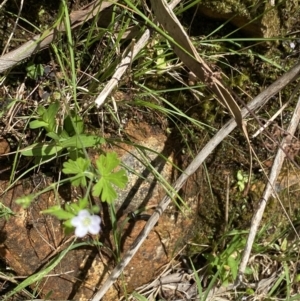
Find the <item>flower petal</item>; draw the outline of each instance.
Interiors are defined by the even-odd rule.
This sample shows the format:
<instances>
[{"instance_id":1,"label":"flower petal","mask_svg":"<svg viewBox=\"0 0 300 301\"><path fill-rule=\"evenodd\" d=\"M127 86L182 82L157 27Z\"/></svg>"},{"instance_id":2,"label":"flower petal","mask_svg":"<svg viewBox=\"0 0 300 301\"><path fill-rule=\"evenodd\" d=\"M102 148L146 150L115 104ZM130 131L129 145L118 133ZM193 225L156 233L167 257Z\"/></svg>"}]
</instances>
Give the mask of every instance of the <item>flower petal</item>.
<instances>
[{"instance_id":1,"label":"flower petal","mask_svg":"<svg viewBox=\"0 0 300 301\"><path fill-rule=\"evenodd\" d=\"M88 228L88 232L93 235L95 235L99 233L101 229L100 225L98 224L93 224L95 225L90 225Z\"/></svg>"},{"instance_id":2,"label":"flower petal","mask_svg":"<svg viewBox=\"0 0 300 301\"><path fill-rule=\"evenodd\" d=\"M71 225L75 227L77 227L81 225L82 225L82 218L81 218L77 216L75 218L74 216L71 220Z\"/></svg>"},{"instance_id":3,"label":"flower petal","mask_svg":"<svg viewBox=\"0 0 300 301\"><path fill-rule=\"evenodd\" d=\"M89 233L93 234L94 235L99 233L101 229L100 222L101 224L101 218L99 216L95 215L91 216L91 222L88 228Z\"/></svg>"},{"instance_id":4,"label":"flower petal","mask_svg":"<svg viewBox=\"0 0 300 301\"><path fill-rule=\"evenodd\" d=\"M77 227L76 227L75 231L75 235L80 238L84 237L88 232L88 228L80 226L79 226Z\"/></svg>"},{"instance_id":5,"label":"flower petal","mask_svg":"<svg viewBox=\"0 0 300 301\"><path fill-rule=\"evenodd\" d=\"M75 231L75 235L78 237L84 237L88 232L94 235L99 233L101 229L101 218L97 215L91 215L89 211L85 209L79 211L77 216L72 218L71 221L72 226L76 227Z\"/></svg>"},{"instance_id":6,"label":"flower petal","mask_svg":"<svg viewBox=\"0 0 300 301\"><path fill-rule=\"evenodd\" d=\"M101 218L97 215L92 215L91 218L91 224L100 224L101 222Z\"/></svg>"},{"instance_id":7,"label":"flower petal","mask_svg":"<svg viewBox=\"0 0 300 301\"><path fill-rule=\"evenodd\" d=\"M82 210L80 210L78 214L78 218L79 217L83 218L91 216L88 210L84 209Z\"/></svg>"}]
</instances>

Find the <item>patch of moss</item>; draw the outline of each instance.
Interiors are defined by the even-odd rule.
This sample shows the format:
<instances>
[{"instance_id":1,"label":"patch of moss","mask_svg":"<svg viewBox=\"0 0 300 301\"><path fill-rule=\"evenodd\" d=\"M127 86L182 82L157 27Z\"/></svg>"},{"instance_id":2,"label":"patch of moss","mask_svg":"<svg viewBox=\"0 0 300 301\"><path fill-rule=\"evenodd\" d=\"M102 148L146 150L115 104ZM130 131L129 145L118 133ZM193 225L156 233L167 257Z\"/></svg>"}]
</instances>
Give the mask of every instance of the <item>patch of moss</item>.
<instances>
[{"instance_id":1,"label":"patch of moss","mask_svg":"<svg viewBox=\"0 0 300 301\"><path fill-rule=\"evenodd\" d=\"M260 25L260 29L263 37L275 37L285 35L294 29L300 17L299 5L297 1L283 1L278 5L272 6L270 1L249 0L231 0L217 1L203 0L200 5L215 13L214 18L228 19L233 17L232 21L238 28L242 24L246 24L247 22ZM249 31L253 31L253 26L249 23Z\"/></svg>"},{"instance_id":2,"label":"patch of moss","mask_svg":"<svg viewBox=\"0 0 300 301\"><path fill-rule=\"evenodd\" d=\"M251 15L250 10L249 8L258 6L260 1L246 0L231 0L217 1L204 0L201 4L219 13L225 14L229 14L233 13L249 18Z\"/></svg>"}]
</instances>

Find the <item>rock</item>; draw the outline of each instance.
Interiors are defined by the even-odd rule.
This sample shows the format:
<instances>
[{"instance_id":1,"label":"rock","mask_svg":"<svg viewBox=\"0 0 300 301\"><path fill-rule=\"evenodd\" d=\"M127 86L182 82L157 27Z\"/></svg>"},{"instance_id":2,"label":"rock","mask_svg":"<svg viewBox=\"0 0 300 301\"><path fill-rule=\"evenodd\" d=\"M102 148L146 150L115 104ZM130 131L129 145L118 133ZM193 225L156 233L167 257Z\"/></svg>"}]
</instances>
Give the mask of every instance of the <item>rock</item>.
<instances>
[{"instance_id":1,"label":"rock","mask_svg":"<svg viewBox=\"0 0 300 301\"><path fill-rule=\"evenodd\" d=\"M10 152L10 146L6 139L2 138L0 138L0 155L4 155Z\"/></svg>"},{"instance_id":2,"label":"rock","mask_svg":"<svg viewBox=\"0 0 300 301\"><path fill-rule=\"evenodd\" d=\"M122 154L122 161L133 171L128 173L129 182L125 191L118 191L119 195L116 205L120 235L121 257L130 247L146 223L145 220L127 221L127 213L143 208L143 213L150 214L166 193L156 177L162 177L172 183L174 177L173 158L176 142L172 137L168 137L158 128L142 123L137 124L130 122L125 130L142 148L138 149L127 145L126 151ZM31 193L36 189L36 185L20 183L8 191L2 196L3 204L15 212L16 216L12 217L7 221L0 219L0 226L2 230L0 255L17 274L23 276L29 276L44 268L58 253L69 245L68 238L64 236L60 222L53 217L39 213L58 202L57 197L53 192L48 192L39 196L27 210L14 203L17 198ZM38 287L41 299L47 297L56 300L89 300L109 275L109 271L113 269L115 261L113 254L107 250L114 245L108 214L103 203L102 218L104 222L102 226L103 230L100 236L100 240L106 247L91 247L89 243L90 237L83 238L82 242L87 242L86 247L78 248L69 252L54 270L40 282ZM190 211L184 215L179 214L176 205L172 205L163 215L158 224L153 230L124 272L124 279L118 279L119 286L121 290L125 281L128 292L154 279L161 267L168 263L174 254L178 242L183 241L187 232L193 222ZM106 295L104 300L118 300L120 291L113 287ZM0 188L4 191L9 183L0 182ZM193 198L185 199L192 208L196 203L192 203ZM157 173L155 178L150 171L152 167ZM168 164L159 154L169 159ZM147 151L152 148L155 152Z\"/></svg>"},{"instance_id":3,"label":"rock","mask_svg":"<svg viewBox=\"0 0 300 301\"><path fill-rule=\"evenodd\" d=\"M198 7L197 13L202 14L211 19L226 20L230 20L230 22L247 34L254 37L261 37L268 38L278 36L280 35L280 20L278 10L278 8L271 6L270 1L256 3L256 5L249 3L249 1L241 0L233 1L229 0L225 1L218 1L204 0Z\"/></svg>"}]
</instances>

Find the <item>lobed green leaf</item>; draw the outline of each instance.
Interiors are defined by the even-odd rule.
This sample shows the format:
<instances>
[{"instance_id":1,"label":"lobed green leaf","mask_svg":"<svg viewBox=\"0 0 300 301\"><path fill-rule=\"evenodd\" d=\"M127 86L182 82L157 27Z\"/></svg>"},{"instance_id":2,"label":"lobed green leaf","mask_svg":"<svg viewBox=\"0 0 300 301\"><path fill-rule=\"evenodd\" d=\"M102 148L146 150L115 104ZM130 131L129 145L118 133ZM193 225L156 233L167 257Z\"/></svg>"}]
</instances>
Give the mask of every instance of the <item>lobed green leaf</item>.
<instances>
[{"instance_id":1,"label":"lobed green leaf","mask_svg":"<svg viewBox=\"0 0 300 301\"><path fill-rule=\"evenodd\" d=\"M96 164L98 170L101 177L98 181L93 188L93 196L101 196L101 200L106 202L111 203L117 198L117 194L112 184L120 188L124 188L128 180L125 170L122 169L115 172L114 169L118 167L120 163L116 153L112 152L105 155L102 155L97 159Z\"/></svg>"}]
</instances>

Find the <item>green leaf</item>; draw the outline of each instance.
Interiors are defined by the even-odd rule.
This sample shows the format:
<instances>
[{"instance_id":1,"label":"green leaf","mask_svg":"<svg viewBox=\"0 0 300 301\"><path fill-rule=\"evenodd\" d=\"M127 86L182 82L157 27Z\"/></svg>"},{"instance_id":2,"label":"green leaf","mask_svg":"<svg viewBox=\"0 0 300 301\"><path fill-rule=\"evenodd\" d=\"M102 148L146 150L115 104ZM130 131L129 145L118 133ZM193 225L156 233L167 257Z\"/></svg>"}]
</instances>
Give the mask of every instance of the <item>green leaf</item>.
<instances>
[{"instance_id":1,"label":"green leaf","mask_svg":"<svg viewBox=\"0 0 300 301\"><path fill-rule=\"evenodd\" d=\"M72 136L76 134L82 134L84 129L84 123L82 117L81 119L79 115L76 115L74 112L70 115L72 116L67 116L64 121L64 128L68 133L71 137ZM76 132L74 128L75 125L77 132ZM73 125L74 123L74 126Z\"/></svg>"},{"instance_id":2,"label":"green leaf","mask_svg":"<svg viewBox=\"0 0 300 301\"><path fill-rule=\"evenodd\" d=\"M71 223L71 220L68 220L63 222L64 230L65 234L68 235L74 232L74 228Z\"/></svg>"},{"instance_id":3,"label":"green leaf","mask_svg":"<svg viewBox=\"0 0 300 301\"><path fill-rule=\"evenodd\" d=\"M60 136L62 139L61 138L62 141L66 139L69 139L70 137L68 133L66 132L68 131L62 130L60 134Z\"/></svg>"},{"instance_id":4,"label":"green leaf","mask_svg":"<svg viewBox=\"0 0 300 301\"><path fill-rule=\"evenodd\" d=\"M108 181L103 177L94 185L93 190L93 196L100 196L101 194L101 200L105 202L111 203L117 198L117 194L115 190L112 186L109 181Z\"/></svg>"},{"instance_id":5,"label":"green leaf","mask_svg":"<svg viewBox=\"0 0 300 301\"><path fill-rule=\"evenodd\" d=\"M46 108L43 106L38 106L37 111L38 115L42 117L42 115L46 112Z\"/></svg>"},{"instance_id":6,"label":"green leaf","mask_svg":"<svg viewBox=\"0 0 300 301\"><path fill-rule=\"evenodd\" d=\"M116 172L106 176L107 181L108 180L112 183L118 187L122 189L125 188L128 180L125 170L122 169Z\"/></svg>"},{"instance_id":7,"label":"green leaf","mask_svg":"<svg viewBox=\"0 0 300 301\"><path fill-rule=\"evenodd\" d=\"M51 132L57 133L56 132L57 127L56 122L56 115L59 109L59 102L57 102L50 104L50 105L47 109L40 107L38 109L38 114L42 117L40 117L36 120L31 121L29 125L31 129L34 129L44 127L48 133Z\"/></svg>"},{"instance_id":8,"label":"green leaf","mask_svg":"<svg viewBox=\"0 0 300 301\"><path fill-rule=\"evenodd\" d=\"M91 212L94 214L98 214L100 211L100 207L95 205L93 207L92 205Z\"/></svg>"},{"instance_id":9,"label":"green leaf","mask_svg":"<svg viewBox=\"0 0 300 301\"><path fill-rule=\"evenodd\" d=\"M99 144L103 144L105 142L104 138L98 137L99 136L80 134L82 135L77 135L60 141L60 145L64 148L70 147L81 148L91 147L95 146Z\"/></svg>"},{"instance_id":10,"label":"green leaf","mask_svg":"<svg viewBox=\"0 0 300 301\"><path fill-rule=\"evenodd\" d=\"M56 154L60 152L60 151L64 148L56 144L56 142L51 142L53 143L36 143L29 146L21 150L20 151L22 155L27 156L33 156L38 157L51 156Z\"/></svg>"},{"instance_id":11,"label":"green leaf","mask_svg":"<svg viewBox=\"0 0 300 301\"><path fill-rule=\"evenodd\" d=\"M110 153L107 153L107 155L100 155L100 156L96 162L96 164L102 176L105 176L110 174L114 168L115 168L120 164L120 160L118 158L116 153L114 152Z\"/></svg>"},{"instance_id":12,"label":"green leaf","mask_svg":"<svg viewBox=\"0 0 300 301\"><path fill-rule=\"evenodd\" d=\"M71 148L68 148L68 152L69 158L75 161L76 161L76 159L80 157L85 158L85 155L82 149L77 148L73 147L69 147Z\"/></svg>"},{"instance_id":13,"label":"green leaf","mask_svg":"<svg viewBox=\"0 0 300 301\"><path fill-rule=\"evenodd\" d=\"M65 206L65 210L72 213L76 215L78 211L79 212L80 211L79 207L75 202L74 204L72 203L73 204L66 203ZM74 209L75 207L75 211ZM72 208L71 206L72 205Z\"/></svg>"},{"instance_id":14,"label":"green leaf","mask_svg":"<svg viewBox=\"0 0 300 301\"><path fill-rule=\"evenodd\" d=\"M26 68L27 76L32 79L36 80L38 77L43 75L44 73L44 69L42 64L35 64L32 62L30 62L27 66Z\"/></svg>"},{"instance_id":15,"label":"green leaf","mask_svg":"<svg viewBox=\"0 0 300 301\"><path fill-rule=\"evenodd\" d=\"M59 109L59 102L57 101L53 103L49 105L49 106L46 111L45 111L43 115L43 119L46 121L51 121L49 120L55 119L57 113Z\"/></svg>"},{"instance_id":16,"label":"green leaf","mask_svg":"<svg viewBox=\"0 0 300 301\"><path fill-rule=\"evenodd\" d=\"M246 267L245 272L244 271L245 275L253 275L253 271L250 267Z\"/></svg>"},{"instance_id":17,"label":"green leaf","mask_svg":"<svg viewBox=\"0 0 300 301\"><path fill-rule=\"evenodd\" d=\"M72 213L72 214L77 215L81 210L89 208L88 207L89 203L87 199L85 198L81 199L79 199L78 202L73 203L69 204L67 203L65 206L65 210Z\"/></svg>"},{"instance_id":18,"label":"green leaf","mask_svg":"<svg viewBox=\"0 0 300 301\"><path fill-rule=\"evenodd\" d=\"M286 238L284 238L281 244L280 248L282 252L285 252L287 249L288 242Z\"/></svg>"},{"instance_id":19,"label":"green leaf","mask_svg":"<svg viewBox=\"0 0 300 301\"><path fill-rule=\"evenodd\" d=\"M114 172L114 169L119 166L120 162L118 158L116 153L109 153L105 156L106 155L102 155L96 160L96 165L101 176L100 180L94 185L93 190L93 196L101 196L102 201L106 201L106 202L110 203L117 198L117 194L112 184L113 184L120 188L124 188L128 180L126 174L125 170L122 169L118 171Z\"/></svg>"},{"instance_id":20,"label":"green leaf","mask_svg":"<svg viewBox=\"0 0 300 301\"><path fill-rule=\"evenodd\" d=\"M42 118L43 120L44 121L48 123L48 126L44 128L48 131L46 132L56 132L56 115L59 109L59 102L54 102L56 103L52 103L44 113Z\"/></svg>"},{"instance_id":21,"label":"green leaf","mask_svg":"<svg viewBox=\"0 0 300 301\"><path fill-rule=\"evenodd\" d=\"M84 175L78 175L75 177L70 179L71 182L73 186L77 187L81 185L85 187L87 184L86 179Z\"/></svg>"},{"instance_id":22,"label":"green leaf","mask_svg":"<svg viewBox=\"0 0 300 301\"><path fill-rule=\"evenodd\" d=\"M54 140L59 141L60 138L59 135L58 135L54 132L51 132L47 133L46 137L47 136L53 139Z\"/></svg>"},{"instance_id":23,"label":"green leaf","mask_svg":"<svg viewBox=\"0 0 300 301\"><path fill-rule=\"evenodd\" d=\"M76 174L76 178L75 179L71 179L71 181L74 186L78 186L81 185L86 186L86 176L89 174L85 172L88 171L88 170L90 163L89 161L83 158L80 157L75 160L69 160L63 164L63 170L62 170L64 174Z\"/></svg>"},{"instance_id":24,"label":"green leaf","mask_svg":"<svg viewBox=\"0 0 300 301\"><path fill-rule=\"evenodd\" d=\"M243 173L240 169L237 173L237 180L239 181L243 181L244 179Z\"/></svg>"},{"instance_id":25,"label":"green leaf","mask_svg":"<svg viewBox=\"0 0 300 301\"><path fill-rule=\"evenodd\" d=\"M59 206L57 205L58 206L53 206L47 209L42 211L43 214L48 214L52 215L56 217L60 220L67 220L72 219L75 215L71 213L66 211Z\"/></svg>"},{"instance_id":26,"label":"green leaf","mask_svg":"<svg viewBox=\"0 0 300 301\"><path fill-rule=\"evenodd\" d=\"M20 198L19 197L16 201L16 203L20 205L24 208L28 208L34 199L34 195L30 194L31 195L24 196Z\"/></svg>"},{"instance_id":27,"label":"green leaf","mask_svg":"<svg viewBox=\"0 0 300 301\"><path fill-rule=\"evenodd\" d=\"M77 161L69 160L63 164L64 167L62 171L66 174L76 174L84 172L87 170L90 164L91 163L87 160L83 158L77 158Z\"/></svg>"},{"instance_id":28,"label":"green leaf","mask_svg":"<svg viewBox=\"0 0 300 301\"><path fill-rule=\"evenodd\" d=\"M238 266L237 261L234 257L234 255L230 255L227 260L228 265L230 268L233 279L236 279L238 270Z\"/></svg>"},{"instance_id":29,"label":"green leaf","mask_svg":"<svg viewBox=\"0 0 300 301\"><path fill-rule=\"evenodd\" d=\"M156 62L157 68L161 70L165 70L167 69L167 65L166 60L164 54L164 49L161 47L157 49L157 57Z\"/></svg>"},{"instance_id":30,"label":"green leaf","mask_svg":"<svg viewBox=\"0 0 300 301\"><path fill-rule=\"evenodd\" d=\"M79 198L78 205L80 209L81 210L87 208L89 203L87 199L85 198L81 199L80 200Z\"/></svg>"},{"instance_id":31,"label":"green leaf","mask_svg":"<svg viewBox=\"0 0 300 301\"><path fill-rule=\"evenodd\" d=\"M71 223L71 220L67 220L62 223L67 227L72 229L72 232L74 228Z\"/></svg>"},{"instance_id":32,"label":"green leaf","mask_svg":"<svg viewBox=\"0 0 300 301\"><path fill-rule=\"evenodd\" d=\"M245 183L240 181L237 183L237 184L240 192L244 191L245 187Z\"/></svg>"},{"instance_id":33,"label":"green leaf","mask_svg":"<svg viewBox=\"0 0 300 301\"><path fill-rule=\"evenodd\" d=\"M33 129L44 127L47 127L48 125L48 123L44 121L38 120L33 120L35 121L31 121L29 124L29 126L32 130Z\"/></svg>"}]
</instances>

